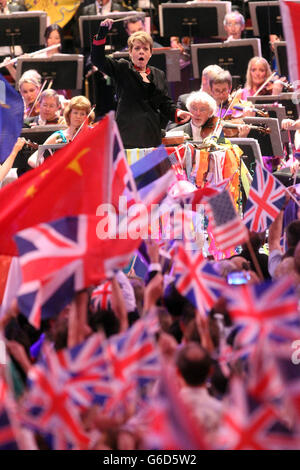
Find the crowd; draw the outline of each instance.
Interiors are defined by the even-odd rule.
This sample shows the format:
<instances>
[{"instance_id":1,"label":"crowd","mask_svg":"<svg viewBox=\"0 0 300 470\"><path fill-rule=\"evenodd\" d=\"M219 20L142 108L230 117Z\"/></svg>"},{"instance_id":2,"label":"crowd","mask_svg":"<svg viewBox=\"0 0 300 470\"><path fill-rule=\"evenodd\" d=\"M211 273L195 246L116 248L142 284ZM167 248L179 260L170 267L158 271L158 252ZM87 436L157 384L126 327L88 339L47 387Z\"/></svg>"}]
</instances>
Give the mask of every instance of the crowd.
<instances>
[{"instance_id":1,"label":"crowd","mask_svg":"<svg viewBox=\"0 0 300 470\"><path fill-rule=\"evenodd\" d=\"M299 302L300 244L299 196L296 181L298 163L295 155L282 155L276 169L288 166L291 176L287 189L258 163L249 176L251 187L243 190L248 201L239 215L242 166L241 151L229 141L232 136L248 139L256 135L244 119L257 113L248 96L280 95L285 88L286 78L270 80L273 71L265 57L254 57L249 61L244 88L232 93L232 77L230 72L213 63L203 69L200 88L191 92L189 87L174 101L170 98L165 73L148 63L158 42L170 38L151 37L141 16L123 24L128 36L128 58L116 58L106 52L106 41L115 20L108 18L101 20L90 50L85 53L86 75L113 79L116 120L124 149L159 148L167 131L168 136L184 135L187 143L163 157L150 153L141 160L151 192L143 202L157 203L158 186L165 184L159 178L171 169L174 173L167 186L167 206L187 216L188 231L194 235L192 244L181 224L181 236L176 236L175 215L171 222L173 238L149 237L130 257L130 264L119 266L118 240L111 244L104 263L95 250L76 245L75 235L82 238L81 226L71 209L66 214L72 234L67 240L66 227L52 220L38 228L49 248L49 256L40 267L44 277L36 278L37 295L22 292L22 303L18 292L33 252L40 249L41 239L29 239L20 231L15 238L20 257L1 256L1 293L0 334L6 348L5 364L0 365L0 449L69 449L126 450L155 449L300 449L298 361L291 360L300 334ZM92 128L95 117L94 108L83 90L55 90L43 83L37 70L27 70L16 85L24 102L24 127L62 126L46 139L45 144L64 143L67 148L86 138L66 167L81 175L80 159L90 150L89 131L105 124L105 116ZM91 265L102 263L113 268L107 278L78 290L75 277L61 284L58 272L53 270L52 251L54 240L67 258L79 256ZM114 134L109 135L114 175L99 174L99 185L107 183L114 197L126 194L128 206L140 188L141 174L128 166ZM36 150L28 159L28 171L14 183L17 192L23 182L46 178L61 153L41 156ZM95 1L82 3L75 16L106 14L116 11L142 10L138 2ZM248 20L239 11L232 11L224 17L225 41L236 41L243 36ZM45 46L59 46L46 53L47 57L63 52L63 31L58 25L49 25L45 32ZM20 137L0 169L0 181L4 181L26 141ZM297 150L300 119L285 118L280 125L284 131L295 131L295 146ZM188 38L172 37L172 46L181 50L181 60L189 59ZM4 0L0 0L1 15L15 10ZM72 302L60 302L72 284ZM80 199L82 186L73 184L74 199ZM103 161L107 155L103 135L99 147ZM237 244L221 236L236 239L231 227L241 235ZM165 224L164 214L159 214L160 236ZM14 65L7 65L12 80L16 78ZM201 215L194 209L197 202L201 203ZM54 204L54 195L48 194L49 205ZM91 185L90 194L94 198L97 188ZM24 214L13 214L17 222ZM10 432L1 434L4 425ZM190 209L182 209L187 201ZM196 224L201 218L201 230Z\"/></svg>"}]
</instances>

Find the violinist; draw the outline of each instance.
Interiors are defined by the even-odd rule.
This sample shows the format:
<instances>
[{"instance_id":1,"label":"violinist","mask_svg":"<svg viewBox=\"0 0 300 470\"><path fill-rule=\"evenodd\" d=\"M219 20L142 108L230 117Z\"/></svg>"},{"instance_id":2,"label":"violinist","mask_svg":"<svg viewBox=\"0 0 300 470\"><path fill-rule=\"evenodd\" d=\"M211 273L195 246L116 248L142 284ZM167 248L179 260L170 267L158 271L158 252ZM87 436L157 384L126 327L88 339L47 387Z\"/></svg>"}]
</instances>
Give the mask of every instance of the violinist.
<instances>
[{"instance_id":1,"label":"violinist","mask_svg":"<svg viewBox=\"0 0 300 470\"><path fill-rule=\"evenodd\" d=\"M92 122L94 118L94 113L91 113L91 104L89 100L84 96L79 95L72 98L67 105L64 112L64 116L66 123L68 127L64 129L55 132L47 138L44 144L68 143L72 141L80 128L88 117L89 122ZM38 152L33 153L28 160L28 165L34 168L43 162L43 157L41 162L37 162Z\"/></svg>"},{"instance_id":2,"label":"violinist","mask_svg":"<svg viewBox=\"0 0 300 470\"><path fill-rule=\"evenodd\" d=\"M202 91L190 93L186 102L186 106L191 115L191 120L187 123L172 130L170 133L175 132L182 131L191 139L198 142L202 142L203 139L212 135L218 120L214 115L216 111L217 107L215 100L208 94Z\"/></svg>"},{"instance_id":3,"label":"violinist","mask_svg":"<svg viewBox=\"0 0 300 470\"><path fill-rule=\"evenodd\" d=\"M236 135L240 137L247 137L249 133L250 129L240 118L241 114L239 114L239 120L235 115L235 110L230 108L230 94L232 86L232 78L230 72L226 71L222 71L217 75L210 81L211 93L216 102L218 107L217 112L217 117L221 114L221 118L226 115L226 118L230 120L232 123L236 123L239 127L235 130L235 134L232 133L232 130L224 129L224 133L225 137L232 137ZM245 116L249 111L244 110L243 115Z\"/></svg>"},{"instance_id":4,"label":"violinist","mask_svg":"<svg viewBox=\"0 0 300 470\"><path fill-rule=\"evenodd\" d=\"M39 114L37 116L28 118L24 120L24 124L30 127L45 125L52 125L65 124L64 118L60 114L60 110L61 108L59 95L52 89L47 89L42 92L39 100L40 110Z\"/></svg>"},{"instance_id":5,"label":"violinist","mask_svg":"<svg viewBox=\"0 0 300 470\"><path fill-rule=\"evenodd\" d=\"M37 71L32 69L24 72L19 81L19 90L21 94L24 101L24 119L28 117L37 116L39 113L39 103L37 99L41 86L41 75Z\"/></svg>"},{"instance_id":6,"label":"violinist","mask_svg":"<svg viewBox=\"0 0 300 470\"><path fill-rule=\"evenodd\" d=\"M239 93L238 97L243 100L247 100L248 96L265 95L277 95L281 93L283 88L282 80L269 81L262 89L262 86L272 74L271 68L265 58L255 56L249 61L247 70L245 87Z\"/></svg>"}]
</instances>

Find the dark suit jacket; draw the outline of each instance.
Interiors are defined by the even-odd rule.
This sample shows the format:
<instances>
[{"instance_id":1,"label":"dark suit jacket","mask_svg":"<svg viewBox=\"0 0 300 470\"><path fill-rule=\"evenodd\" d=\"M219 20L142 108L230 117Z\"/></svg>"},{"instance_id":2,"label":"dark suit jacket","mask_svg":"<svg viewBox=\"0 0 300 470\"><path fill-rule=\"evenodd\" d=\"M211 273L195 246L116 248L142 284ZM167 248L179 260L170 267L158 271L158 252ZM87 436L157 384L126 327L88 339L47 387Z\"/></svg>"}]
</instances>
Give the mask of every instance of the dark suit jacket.
<instances>
[{"instance_id":1,"label":"dark suit jacket","mask_svg":"<svg viewBox=\"0 0 300 470\"><path fill-rule=\"evenodd\" d=\"M190 94L191 93L185 93L187 94L183 94L178 97L177 105L177 109L178 108L182 110L187 111L186 104L187 99Z\"/></svg>"},{"instance_id":2,"label":"dark suit jacket","mask_svg":"<svg viewBox=\"0 0 300 470\"><path fill-rule=\"evenodd\" d=\"M162 115L171 120L175 120L176 107L174 103L168 95L167 83L163 72L155 67L150 66L149 83L144 83L139 73L134 68L132 63L124 59L116 60L110 57L106 56L104 51L105 43L97 45L94 40L91 56L93 64L97 66L99 70L112 77L115 83L118 103L117 105L116 118L125 149L126 148L142 148L155 147L161 144L161 123ZM100 30L106 30L103 34L105 34L108 28L100 28Z\"/></svg>"}]
</instances>

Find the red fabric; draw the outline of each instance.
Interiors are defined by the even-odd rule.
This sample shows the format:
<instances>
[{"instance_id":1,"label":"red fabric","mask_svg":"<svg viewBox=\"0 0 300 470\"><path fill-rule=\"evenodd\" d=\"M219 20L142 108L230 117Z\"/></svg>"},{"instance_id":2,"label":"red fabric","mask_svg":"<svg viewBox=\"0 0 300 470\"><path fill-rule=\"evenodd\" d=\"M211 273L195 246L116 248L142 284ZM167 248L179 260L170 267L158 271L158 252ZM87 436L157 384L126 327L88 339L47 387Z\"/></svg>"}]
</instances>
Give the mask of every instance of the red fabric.
<instances>
[{"instance_id":1,"label":"red fabric","mask_svg":"<svg viewBox=\"0 0 300 470\"><path fill-rule=\"evenodd\" d=\"M81 131L75 140L46 160L44 164L22 176L19 180L1 189L0 238L1 254L15 255L17 252L15 243L12 237L16 232L43 222L49 222L63 217L80 214L95 215L98 204L110 202L110 186L112 167L111 158L108 158L108 154L111 150L110 139L113 123L112 116L108 115L93 128L86 128Z\"/></svg>"},{"instance_id":2,"label":"red fabric","mask_svg":"<svg viewBox=\"0 0 300 470\"><path fill-rule=\"evenodd\" d=\"M93 44L97 46L100 46L106 43L106 38L101 39L97 40L95 36L93 39Z\"/></svg>"}]
</instances>

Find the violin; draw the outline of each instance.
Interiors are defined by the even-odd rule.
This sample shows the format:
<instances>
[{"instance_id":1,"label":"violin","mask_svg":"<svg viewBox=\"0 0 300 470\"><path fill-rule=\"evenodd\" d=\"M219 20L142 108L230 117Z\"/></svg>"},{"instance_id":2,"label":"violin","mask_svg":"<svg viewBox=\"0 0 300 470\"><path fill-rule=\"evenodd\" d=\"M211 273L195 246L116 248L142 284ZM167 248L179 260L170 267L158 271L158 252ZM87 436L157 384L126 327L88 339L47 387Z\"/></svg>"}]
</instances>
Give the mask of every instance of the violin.
<instances>
[{"instance_id":1,"label":"violin","mask_svg":"<svg viewBox=\"0 0 300 470\"><path fill-rule=\"evenodd\" d=\"M34 117L39 115L40 111L40 103L38 102L34 103L30 103L25 109L24 115L24 119L25 119L29 117Z\"/></svg>"},{"instance_id":2,"label":"violin","mask_svg":"<svg viewBox=\"0 0 300 470\"><path fill-rule=\"evenodd\" d=\"M39 146L39 144L28 139L25 139L25 143L24 146L34 150L37 150Z\"/></svg>"},{"instance_id":3,"label":"violin","mask_svg":"<svg viewBox=\"0 0 300 470\"><path fill-rule=\"evenodd\" d=\"M238 130L240 125L241 124L245 124L244 122L236 123L238 122L226 121L221 122L222 127L223 125L223 129L229 129ZM251 129L256 130L264 135L272 133L269 127L253 125L251 124L247 124L247 126ZM226 136L224 131L224 135L227 137L229 137L227 134ZM230 136L233 137L233 135Z\"/></svg>"}]
</instances>

